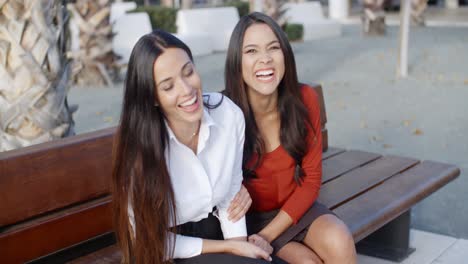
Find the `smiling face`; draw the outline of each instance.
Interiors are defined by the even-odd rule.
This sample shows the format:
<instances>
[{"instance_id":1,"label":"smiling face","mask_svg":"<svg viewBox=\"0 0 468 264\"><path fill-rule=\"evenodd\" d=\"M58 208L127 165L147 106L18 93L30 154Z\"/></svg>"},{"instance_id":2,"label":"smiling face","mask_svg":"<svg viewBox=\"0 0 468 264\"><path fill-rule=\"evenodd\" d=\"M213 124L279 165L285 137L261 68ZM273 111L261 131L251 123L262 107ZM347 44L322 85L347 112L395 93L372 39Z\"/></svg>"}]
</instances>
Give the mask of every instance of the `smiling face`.
<instances>
[{"instance_id":1,"label":"smiling face","mask_svg":"<svg viewBox=\"0 0 468 264\"><path fill-rule=\"evenodd\" d=\"M255 94L262 95L272 95L277 94L277 88L283 77L284 76L285 68L284 56L278 39L272 30L267 24L262 23L258 23L250 26L245 33L242 46L242 73L243 79L247 86L247 91L249 95Z\"/></svg>"},{"instance_id":2,"label":"smiling face","mask_svg":"<svg viewBox=\"0 0 468 264\"><path fill-rule=\"evenodd\" d=\"M156 87L156 99L172 129L176 129L180 126L184 126L196 123L201 120L203 112L203 106L201 86L201 81L192 61L184 50L177 48L168 48L157 58L154 64L154 72Z\"/></svg>"}]
</instances>

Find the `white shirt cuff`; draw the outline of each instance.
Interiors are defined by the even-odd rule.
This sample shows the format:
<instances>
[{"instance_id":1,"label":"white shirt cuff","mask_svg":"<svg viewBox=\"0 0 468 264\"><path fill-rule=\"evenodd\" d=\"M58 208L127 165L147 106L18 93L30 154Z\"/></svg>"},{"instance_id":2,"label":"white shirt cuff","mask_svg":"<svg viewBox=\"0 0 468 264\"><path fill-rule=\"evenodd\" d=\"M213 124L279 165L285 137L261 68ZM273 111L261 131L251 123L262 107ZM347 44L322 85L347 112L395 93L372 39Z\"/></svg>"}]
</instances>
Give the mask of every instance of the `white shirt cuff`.
<instances>
[{"instance_id":1,"label":"white shirt cuff","mask_svg":"<svg viewBox=\"0 0 468 264\"><path fill-rule=\"evenodd\" d=\"M230 220L228 220L228 216L227 209L218 209L218 216L220 221L221 227L224 237L224 239L228 239L238 237L246 237L247 235L246 224L245 216L240 219L236 222L235 223Z\"/></svg>"},{"instance_id":2,"label":"white shirt cuff","mask_svg":"<svg viewBox=\"0 0 468 264\"><path fill-rule=\"evenodd\" d=\"M176 235L176 240L173 259L174 258L182 258L180 259L188 258L200 255L202 251L203 243L202 239L201 238L185 236L181 235Z\"/></svg>"}]
</instances>

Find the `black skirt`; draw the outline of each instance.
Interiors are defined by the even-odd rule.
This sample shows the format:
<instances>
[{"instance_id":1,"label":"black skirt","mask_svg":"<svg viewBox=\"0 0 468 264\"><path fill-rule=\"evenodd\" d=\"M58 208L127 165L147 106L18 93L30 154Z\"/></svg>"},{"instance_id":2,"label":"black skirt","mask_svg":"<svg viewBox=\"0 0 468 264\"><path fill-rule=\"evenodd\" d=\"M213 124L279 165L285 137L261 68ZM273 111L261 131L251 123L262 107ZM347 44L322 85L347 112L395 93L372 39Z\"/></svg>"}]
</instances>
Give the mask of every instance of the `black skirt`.
<instances>
[{"instance_id":1,"label":"black skirt","mask_svg":"<svg viewBox=\"0 0 468 264\"><path fill-rule=\"evenodd\" d=\"M197 222L190 222L177 226L177 230L178 234L206 239L224 240L219 220L211 212L208 217ZM178 264L208 264L213 263L220 264L218 263L227 264L262 264L271 263L264 260L249 258L230 254L218 253L211 254L203 254L194 257L183 259L174 259L174 262Z\"/></svg>"},{"instance_id":2,"label":"black skirt","mask_svg":"<svg viewBox=\"0 0 468 264\"><path fill-rule=\"evenodd\" d=\"M274 249L274 253L278 252L284 245L291 241L302 242L307 234L309 228L313 221L322 215L329 214L335 214L325 206L319 202L315 202L306 212L298 222L290 227L271 243L271 245ZM265 226L269 224L278 213L280 209L267 212L260 212L248 213L246 218L247 222L248 235L255 234L261 231Z\"/></svg>"}]
</instances>

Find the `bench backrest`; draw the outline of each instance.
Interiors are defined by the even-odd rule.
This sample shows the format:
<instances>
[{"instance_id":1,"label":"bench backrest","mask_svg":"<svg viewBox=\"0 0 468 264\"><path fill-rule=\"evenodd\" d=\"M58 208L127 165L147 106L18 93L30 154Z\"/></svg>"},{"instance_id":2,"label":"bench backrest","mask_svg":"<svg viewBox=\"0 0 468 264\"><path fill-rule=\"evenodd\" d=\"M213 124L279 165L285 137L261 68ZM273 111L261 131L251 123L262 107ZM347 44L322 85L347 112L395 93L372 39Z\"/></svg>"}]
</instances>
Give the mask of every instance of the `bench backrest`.
<instances>
[{"instance_id":1,"label":"bench backrest","mask_svg":"<svg viewBox=\"0 0 468 264\"><path fill-rule=\"evenodd\" d=\"M111 176L111 154L115 127L101 130L20 149L0 153L0 221L0 255L3 263L16 263L29 261L52 253L90 239L112 232L110 184ZM322 127L324 151L327 147L326 115L321 86L314 86L322 102Z\"/></svg>"},{"instance_id":2,"label":"bench backrest","mask_svg":"<svg viewBox=\"0 0 468 264\"><path fill-rule=\"evenodd\" d=\"M323 152L327 151L328 147L328 131L326 126L327 120L326 109L323 92L322 87L321 85L317 84L309 84L315 91L318 95L320 107L321 121L322 144L323 144L322 150Z\"/></svg>"},{"instance_id":3,"label":"bench backrest","mask_svg":"<svg viewBox=\"0 0 468 264\"><path fill-rule=\"evenodd\" d=\"M0 153L0 231L0 254L3 263L22 263L56 251L97 236L112 231L112 224L110 216L110 202L109 189L111 169L111 155L113 135L116 128L112 128L58 140L29 147Z\"/></svg>"}]
</instances>

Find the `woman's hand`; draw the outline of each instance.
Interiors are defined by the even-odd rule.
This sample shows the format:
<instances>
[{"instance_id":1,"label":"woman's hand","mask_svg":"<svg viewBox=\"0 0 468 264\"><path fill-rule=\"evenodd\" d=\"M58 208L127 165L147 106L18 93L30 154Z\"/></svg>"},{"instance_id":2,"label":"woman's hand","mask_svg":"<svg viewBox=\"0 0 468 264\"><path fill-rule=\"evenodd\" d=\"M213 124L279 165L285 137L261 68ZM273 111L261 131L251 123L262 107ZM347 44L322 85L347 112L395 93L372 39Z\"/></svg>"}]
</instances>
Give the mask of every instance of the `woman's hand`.
<instances>
[{"instance_id":1,"label":"woman's hand","mask_svg":"<svg viewBox=\"0 0 468 264\"><path fill-rule=\"evenodd\" d=\"M272 259L270 255L270 254L261 248L253 244L246 241L232 240L226 240L229 244L229 253L240 256L259 259L261 258L271 262Z\"/></svg>"},{"instance_id":2,"label":"woman's hand","mask_svg":"<svg viewBox=\"0 0 468 264\"><path fill-rule=\"evenodd\" d=\"M249 235L248 240L249 242L259 247L271 255L273 253L273 249L269 242L259 235L258 234L254 234L250 236Z\"/></svg>"},{"instance_id":3,"label":"woman's hand","mask_svg":"<svg viewBox=\"0 0 468 264\"><path fill-rule=\"evenodd\" d=\"M229 215L228 219L233 222L237 222L240 219L246 214L252 203L252 200L247 190L244 186L245 185L241 185L241 187L240 191L239 191L231 202L229 207L227 211Z\"/></svg>"}]
</instances>

